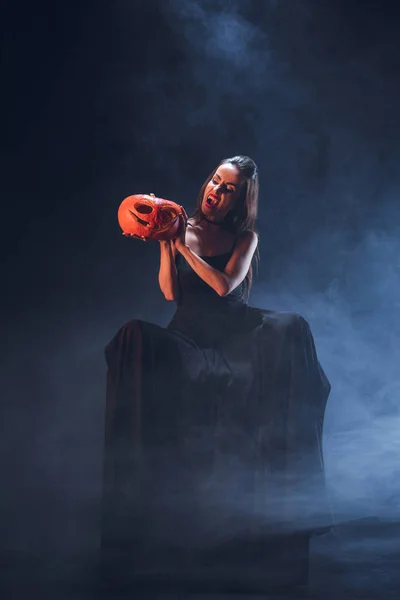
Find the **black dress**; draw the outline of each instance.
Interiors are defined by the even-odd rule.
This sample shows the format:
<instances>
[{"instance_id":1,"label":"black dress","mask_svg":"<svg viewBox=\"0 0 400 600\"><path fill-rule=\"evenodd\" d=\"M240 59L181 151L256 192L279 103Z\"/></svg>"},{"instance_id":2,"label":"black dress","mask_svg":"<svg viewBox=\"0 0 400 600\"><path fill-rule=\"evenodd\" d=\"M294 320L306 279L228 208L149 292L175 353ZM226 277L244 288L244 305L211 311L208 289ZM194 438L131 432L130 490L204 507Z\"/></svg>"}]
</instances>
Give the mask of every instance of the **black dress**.
<instances>
[{"instance_id":1,"label":"black dress","mask_svg":"<svg viewBox=\"0 0 400 600\"><path fill-rule=\"evenodd\" d=\"M246 282L241 283L229 296L221 297L197 275L179 253L176 258L180 295L175 315L167 328L136 320L125 324L106 347L108 371L102 540L102 556L107 564L118 565L118 572L133 572L149 565L172 564L180 557L196 556L196 561L220 548L219 558L232 556L231 547L255 547L277 539L300 540L301 552L307 553L309 535L330 526L330 513L325 491L321 439L324 413L330 385L318 361L309 324L298 314L277 312L250 307L246 302ZM232 251L220 255L202 258L215 268L224 270Z\"/></svg>"}]
</instances>

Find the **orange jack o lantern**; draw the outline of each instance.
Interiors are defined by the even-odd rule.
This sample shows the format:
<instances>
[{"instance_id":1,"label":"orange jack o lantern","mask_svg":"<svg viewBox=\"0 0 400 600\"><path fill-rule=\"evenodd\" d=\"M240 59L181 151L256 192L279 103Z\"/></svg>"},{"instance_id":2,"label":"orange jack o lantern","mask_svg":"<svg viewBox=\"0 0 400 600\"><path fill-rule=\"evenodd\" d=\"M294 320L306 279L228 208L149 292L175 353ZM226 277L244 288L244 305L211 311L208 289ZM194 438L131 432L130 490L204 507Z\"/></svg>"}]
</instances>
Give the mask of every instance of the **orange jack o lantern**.
<instances>
[{"instance_id":1,"label":"orange jack o lantern","mask_svg":"<svg viewBox=\"0 0 400 600\"><path fill-rule=\"evenodd\" d=\"M148 195L140 194L129 196L123 200L119 207L118 214L118 221L124 235L147 241L151 239L160 240L166 240L171 239L177 236L180 225L180 215L184 215L182 207L171 201L156 197L152 194Z\"/></svg>"}]
</instances>

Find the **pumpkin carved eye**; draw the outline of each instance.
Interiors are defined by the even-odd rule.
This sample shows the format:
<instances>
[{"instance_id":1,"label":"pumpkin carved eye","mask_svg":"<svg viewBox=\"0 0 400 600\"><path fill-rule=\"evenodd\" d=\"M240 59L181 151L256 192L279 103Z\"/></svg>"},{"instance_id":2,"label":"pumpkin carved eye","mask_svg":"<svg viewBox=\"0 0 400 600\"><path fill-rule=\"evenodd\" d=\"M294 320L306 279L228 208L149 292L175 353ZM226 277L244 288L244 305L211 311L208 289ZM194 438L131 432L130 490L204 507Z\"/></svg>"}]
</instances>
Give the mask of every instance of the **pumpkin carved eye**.
<instances>
[{"instance_id":1,"label":"pumpkin carved eye","mask_svg":"<svg viewBox=\"0 0 400 600\"><path fill-rule=\"evenodd\" d=\"M164 225L171 222L172 221L177 217L177 212L169 209L164 209L160 211L160 219L161 225Z\"/></svg>"},{"instance_id":2,"label":"pumpkin carved eye","mask_svg":"<svg viewBox=\"0 0 400 600\"><path fill-rule=\"evenodd\" d=\"M153 213L153 207L149 205L145 204L137 204L135 207L136 211L141 214L150 214L152 211Z\"/></svg>"}]
</instances>

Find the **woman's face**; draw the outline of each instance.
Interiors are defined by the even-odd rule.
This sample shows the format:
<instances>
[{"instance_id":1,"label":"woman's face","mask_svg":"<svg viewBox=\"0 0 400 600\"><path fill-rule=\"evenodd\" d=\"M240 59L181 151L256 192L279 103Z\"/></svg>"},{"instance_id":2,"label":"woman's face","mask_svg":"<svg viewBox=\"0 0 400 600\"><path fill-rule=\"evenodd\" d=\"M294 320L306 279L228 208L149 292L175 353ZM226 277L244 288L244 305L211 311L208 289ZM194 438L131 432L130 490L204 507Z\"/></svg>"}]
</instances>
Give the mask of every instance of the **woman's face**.
<instances>
[{"instance_id":1,"label":"woman's face","mask_svg":"<svg viewBox=\"0 0 400 600\"><path fill-rule=\"evenodd\" d=\"M202 212L209 220L218 222L222 221L235 204L240 195L241 188L245 181L245 178L236 165L229 163L224 163L218 167L214 175L207 185L204 194L201 208Z\"/></svg>"}]
</instances>

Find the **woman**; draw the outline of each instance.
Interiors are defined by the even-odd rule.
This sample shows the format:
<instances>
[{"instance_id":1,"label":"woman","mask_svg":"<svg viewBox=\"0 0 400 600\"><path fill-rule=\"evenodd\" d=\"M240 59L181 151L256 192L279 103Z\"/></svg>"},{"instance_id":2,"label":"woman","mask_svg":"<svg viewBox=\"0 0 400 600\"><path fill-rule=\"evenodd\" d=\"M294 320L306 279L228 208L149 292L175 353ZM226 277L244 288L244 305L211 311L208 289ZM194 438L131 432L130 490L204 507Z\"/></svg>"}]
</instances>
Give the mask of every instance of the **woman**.
<instances>
[{"instance_id":1,"label":"woman","mask_svg":"<svg viewBox=\"0 0 400 600\"><path fill-rule=\"evenodd\" d=\"M105 561L123 574L148 567L171 568L192 557L197 566L203 561L243 565L247 557L253 565L257 553L265 569L276 574L281 565L288 580L301 582L306 578L309 536L328 525L321 446L322 423L330 386L318 362L310 327L300 315L257 309L246 304L252 281L252 262L259 242L255 229L258 199L258 177L256 164L248 157L237 156L223 160L202 185L194 217L183 220L178 238L160 243L159 285L166 299L178 302L175 314L167 329L138 320L125 324L106 348L108 378L102 554ZM288 556L295 559L288 569Z\"/></svg>"}]
</instances>

